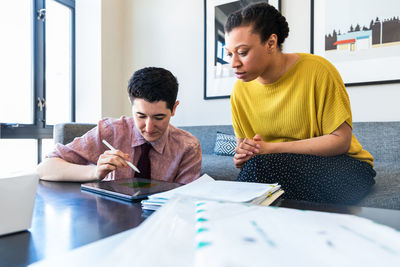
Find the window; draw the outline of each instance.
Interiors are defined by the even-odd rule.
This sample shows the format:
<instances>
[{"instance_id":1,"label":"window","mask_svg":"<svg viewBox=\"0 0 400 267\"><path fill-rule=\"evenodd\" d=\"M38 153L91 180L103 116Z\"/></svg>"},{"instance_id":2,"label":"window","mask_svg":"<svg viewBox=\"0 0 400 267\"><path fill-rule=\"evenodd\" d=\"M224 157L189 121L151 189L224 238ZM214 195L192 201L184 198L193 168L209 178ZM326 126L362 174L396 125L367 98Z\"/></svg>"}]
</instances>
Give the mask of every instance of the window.
<instances>
[{"instance_id":1,"label":"window","mask_svg":"<svg viewBox=\"0 0 400 267\"><path fill-rule=\"evenodd\" d=\"M2 75L0 82L0 145L2 156L2 165L12 169L23 168L23 166L13 166L14 156L25 159L27 165L36 164L41 161L43 154L42 144L46 144L43 148L51 147L48 140L52 138L53 125L57 123L75 121L75 95L74 40L75 0L19 0L17 1L7 1L2 4L3 10L10 10L0 15L0 34L7 37L0 42L0 71Z\"/></svg>"},{"instance_id":2,"label":"window","mask_svg":"<svg viewBox=\"0 0 400 267\"><path fill-rule=\"evenodd\" d=\"M32 70L33 48L33 35L31 1L25 0L23 1L9 1L5 3L5 10L17 10L20 12L5 12L0 17L0 32L2 36L9 36L9 38L2 38L0 45L0 70L2 74L2 78L0 81L1 86L0 109L0 122L5 123L9 123L32 124L34 119L32 98L33 98Z\"/></svg>"}]
</instances>

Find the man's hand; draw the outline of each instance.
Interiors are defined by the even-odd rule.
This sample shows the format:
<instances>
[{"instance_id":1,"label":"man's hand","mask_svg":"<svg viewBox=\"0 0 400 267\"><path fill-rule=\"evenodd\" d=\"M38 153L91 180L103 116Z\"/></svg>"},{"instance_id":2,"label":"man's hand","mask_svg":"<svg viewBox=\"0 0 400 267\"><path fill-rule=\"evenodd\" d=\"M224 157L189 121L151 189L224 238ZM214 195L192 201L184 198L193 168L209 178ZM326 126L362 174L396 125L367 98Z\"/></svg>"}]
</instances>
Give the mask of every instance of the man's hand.
<instances>
[{"instance_id":1,"label":"man's hand","mask_svg":"<svg viewBox=\"0 0 400 267\"><path fill-rule=\"evenodd\" d=\"M128 166L125 160L129 161L129 155L122 152L122 151L118 150L112 151L113 150L108 150L101 154L97 162L97 165L95 171L95 177L99 180L101 180L105 178L107 174L121 167L126 167Z\"/></svg>"},{"instance_id":2,"label":"man's hand","mask_svg":"<svg viewBox=\"0 0 400 267\"><path fill-rule=\"evenodd\" d=\"M235 149L236 154L234 156L234 163L237 168L242 168L242 167L246 161L247 162L254 154L260 153L259 152L260 145L253 140L248 138L244 138L246 139L238 139L237 143L237 147Z\"/></svg>"}]
</instances>

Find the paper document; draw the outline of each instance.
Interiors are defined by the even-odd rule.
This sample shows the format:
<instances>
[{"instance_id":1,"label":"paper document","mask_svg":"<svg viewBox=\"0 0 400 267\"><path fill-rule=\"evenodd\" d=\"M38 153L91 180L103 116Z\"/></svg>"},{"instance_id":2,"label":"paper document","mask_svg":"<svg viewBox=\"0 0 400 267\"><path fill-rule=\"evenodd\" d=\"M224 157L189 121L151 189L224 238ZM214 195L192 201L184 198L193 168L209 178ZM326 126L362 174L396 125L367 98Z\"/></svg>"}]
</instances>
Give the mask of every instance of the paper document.
<instances>
[{"instance_id":1,"label":"paper document","mask_svg":"<svg viewBox=\"0 0 400 267\"><path fill-rule=\"evenodd\" d=\"M196 238L197 246L195 260L195 267L240 266L347 266L400 266L400 233L393 229L356 216L330 213L251 205L245 205L237 203L224 203L213 201L198 201L196 205L196 227L197 233Z\"/></svg>"},{"instance_id":2,"label":"paper document","mask_svg":"<svg viewBox=\"0 0 400 267\"><path fill-rule=\"evenodd\" d=\"M239 202L257 204L261 203L268 197L280 189L280 185L274 184L255 183L231 181L215 180L206 174L205 174L193 182L175 189L149 196L147 200L143 200L142 203L144 209L155 209L160 206L173 197L179 195L184 195L193 197L218 200L222 201Z\"/></svg>"}]
</instances>

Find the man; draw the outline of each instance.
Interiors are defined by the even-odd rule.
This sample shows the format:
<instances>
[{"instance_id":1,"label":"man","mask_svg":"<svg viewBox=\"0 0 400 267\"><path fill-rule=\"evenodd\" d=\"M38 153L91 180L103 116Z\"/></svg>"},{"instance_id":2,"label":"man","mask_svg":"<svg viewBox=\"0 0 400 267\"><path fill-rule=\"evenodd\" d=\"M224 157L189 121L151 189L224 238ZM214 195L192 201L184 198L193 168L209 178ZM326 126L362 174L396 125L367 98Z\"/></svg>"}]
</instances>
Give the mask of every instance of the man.
<instances>
[{"instance_id":1,"label":"man","mask_svg":"<svg viewBox=\"0 0 400 267\"><path fill-rule=\"evenodd\" d=\"M96 127L67 145L57 144L55 150L37 167L41 179L55 181L70 181L107 180L135 177L140 177L182 183L188 183L200 177L202 155L199 141L189 133L169 124L170 118L174 115L179 102L177 100L178 84L176 78L167 70L160 68L150 67L136 71L129 81L128 92L132 107L133 118L123 116L119 119L113 119L107 118L100 121ZM129 161L138 166L140 173L136 173L125 161ZM103 144L102 140L108 141L116 150L110 150Z\"/></svg>"}]
</instances>

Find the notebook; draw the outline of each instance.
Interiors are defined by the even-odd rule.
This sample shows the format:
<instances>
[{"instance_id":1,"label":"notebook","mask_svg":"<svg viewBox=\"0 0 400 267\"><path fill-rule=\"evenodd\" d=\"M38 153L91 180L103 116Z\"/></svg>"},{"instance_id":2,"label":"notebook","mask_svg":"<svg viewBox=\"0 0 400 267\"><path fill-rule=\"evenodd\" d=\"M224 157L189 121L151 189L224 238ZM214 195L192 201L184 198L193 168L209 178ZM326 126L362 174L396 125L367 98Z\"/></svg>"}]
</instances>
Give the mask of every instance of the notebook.
<instances>
[{"instance_id":1,"label":"notebook","mask_svg":"<svg viewBox=\"0 0 400 267\"><path fill-rule=\"evenodd\" d=\"M1 216L0 227L0 236L3 235L26 230L30 228L31 224L34 205L39 177L37 173L26 173L22 174L14 174L0 177L0 212Z\"/></svg>"},{"instance_id":2,"label":"notebook","mask_svg":"<svg viewBox=\"0 0 400 267\"><path fill-rule=\"evenodd\" d=\"M82 190L88 191L124 200L128 201L132 201L145 198L150 195L162 192L180 187L183 184L170 182L151 179L139 178L129 178L127 179L121 179L110 181L105 181L85 183L80 186Z\"/></svg>"}]
</instances>

